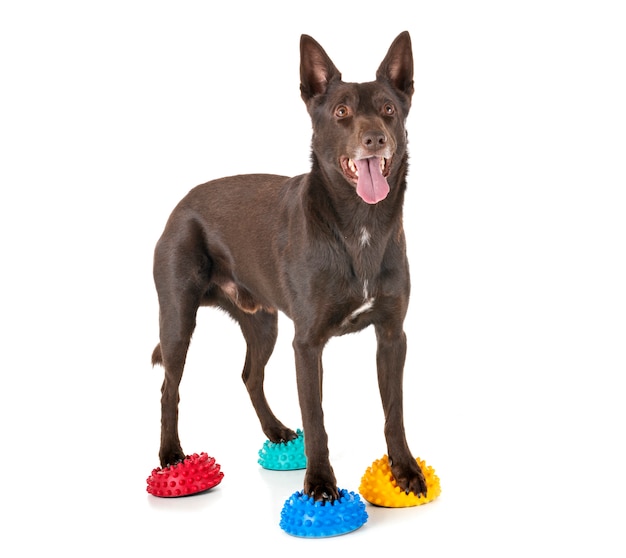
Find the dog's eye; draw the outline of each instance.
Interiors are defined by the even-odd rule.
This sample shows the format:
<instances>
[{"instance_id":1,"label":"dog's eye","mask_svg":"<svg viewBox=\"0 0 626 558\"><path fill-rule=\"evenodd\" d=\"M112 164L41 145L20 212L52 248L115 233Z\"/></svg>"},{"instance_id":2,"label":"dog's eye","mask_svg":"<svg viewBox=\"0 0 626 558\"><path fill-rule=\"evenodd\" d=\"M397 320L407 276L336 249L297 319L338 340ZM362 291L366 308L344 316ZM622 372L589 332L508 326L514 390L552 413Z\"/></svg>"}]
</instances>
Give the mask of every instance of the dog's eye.
<instances>
[{"instance_id":1,"label":"dog's eye","mask_svg":"<svg viewBox=\"0 0 626 558\"><path fill-rule=\"evenodd\" d=\"M395 106L391 103L386 103L384 106L384 111L385 115L390 116L394 114L395 114Z\"/></svg>"},{"instance_id":2,"label":"dog's eye","mask_svg":"<svg viewBox=\"0 0 626 558\"><path fill-rule=\"evenodd\" d=\"M340 105L336 107L335 112L335 116L338 118L344 118L349 115L349 110L347 106L344 105Z\"/></svg>"}]
</instances>

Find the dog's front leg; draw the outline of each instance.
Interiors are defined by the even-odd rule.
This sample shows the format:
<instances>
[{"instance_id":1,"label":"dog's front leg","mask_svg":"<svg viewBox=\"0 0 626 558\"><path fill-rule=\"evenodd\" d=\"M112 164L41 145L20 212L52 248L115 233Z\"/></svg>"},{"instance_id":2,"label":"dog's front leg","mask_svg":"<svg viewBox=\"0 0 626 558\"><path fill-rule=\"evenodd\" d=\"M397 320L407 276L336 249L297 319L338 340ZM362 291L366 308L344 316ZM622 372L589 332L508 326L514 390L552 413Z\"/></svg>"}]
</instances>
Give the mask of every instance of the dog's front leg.
<instances>
[{"instance_id":1,"label":"dog's front leg","mask_svg":"<svg viewBox=\"0 0 626 558\"><path fill-rule=\"evenodd\" d=\"M298 394L302 417L305 440L305 448L307 459L307 468L304 481L304 492L314 497L315 500L334 500L338 498L338 493L335 476L330 464L328 448L328 438L325 430L322 403L322 352L323 344L312 344L301 339L297 335L293 345L295 353Z\"/></svg>"},{"instance_id":2,"label":"dog's front leg","mask_svg":"<svg viewBox=\"0 0 626 558\"><path fill-rule=\"evenodd\" d=\"M421 494L426 495L427 490L424 476L408 446L405 433L403 415L403 373L407 347L406 336L402 328L392 324L387 324L376 327L377 344L377 365L379 386L385 417L385 425L384 429L388 450L388 454L392 472L398 486L407 493L412 492L417 496Z\"/></svg>"}]
</instances>

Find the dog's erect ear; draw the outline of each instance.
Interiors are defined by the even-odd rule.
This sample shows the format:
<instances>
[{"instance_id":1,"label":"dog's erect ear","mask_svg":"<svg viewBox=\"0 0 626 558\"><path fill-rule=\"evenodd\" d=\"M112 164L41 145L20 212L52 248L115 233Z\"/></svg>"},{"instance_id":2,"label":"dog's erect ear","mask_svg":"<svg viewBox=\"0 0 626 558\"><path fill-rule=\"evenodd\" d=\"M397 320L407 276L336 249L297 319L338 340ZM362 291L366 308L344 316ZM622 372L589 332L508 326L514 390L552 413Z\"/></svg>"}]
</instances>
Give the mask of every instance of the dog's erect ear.
<instances>
[{"instance_id":1,"label":"dog's erect ear","mask_svg":"<svg viewBox=\"0 0 626 558\"><path fill-rule=\"evenodd\" d=\"M413 70L413 59L410 35L408 31L404 31L396 38L390 47L387 54L378 69L376 75L377 79L382 81L387 80L399 91L405 94L410 99L414 91Z\"/></svg>"},{"instance_id":2,"label":"dog's erect ear","mask_svg":"<svg viewBox=\"0 0 626 558\"><path fill-rule=\"evenodd\" d=\"M301 82L300 89L303 100L307 103L315 96L325 93L330 82L336 79L341 79L341 74L337 69L322 47L311 37L307 35L302 35L300 45L301 59L300 70Z\"/></svg>"}]
</instances>

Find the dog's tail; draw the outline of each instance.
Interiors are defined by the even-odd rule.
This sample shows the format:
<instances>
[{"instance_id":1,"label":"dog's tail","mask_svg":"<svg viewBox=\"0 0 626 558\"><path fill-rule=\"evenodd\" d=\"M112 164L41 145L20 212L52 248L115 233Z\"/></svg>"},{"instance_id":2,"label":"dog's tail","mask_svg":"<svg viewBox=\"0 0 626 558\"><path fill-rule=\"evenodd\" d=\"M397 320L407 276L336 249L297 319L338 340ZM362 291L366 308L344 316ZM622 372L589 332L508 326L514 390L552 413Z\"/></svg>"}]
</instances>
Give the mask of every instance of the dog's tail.
<instances>
[{"instance_id":1,"label":"dog's tail","mask_svg":"<svg viewBox=\"0 0 626 558\"><path fill-rule=\"evenodd\" d=\"M157 344L152 354L151 360L153 366L159 365L163 365L163 360L160 343L158 344Z\"/></svg>"}]
</instances>

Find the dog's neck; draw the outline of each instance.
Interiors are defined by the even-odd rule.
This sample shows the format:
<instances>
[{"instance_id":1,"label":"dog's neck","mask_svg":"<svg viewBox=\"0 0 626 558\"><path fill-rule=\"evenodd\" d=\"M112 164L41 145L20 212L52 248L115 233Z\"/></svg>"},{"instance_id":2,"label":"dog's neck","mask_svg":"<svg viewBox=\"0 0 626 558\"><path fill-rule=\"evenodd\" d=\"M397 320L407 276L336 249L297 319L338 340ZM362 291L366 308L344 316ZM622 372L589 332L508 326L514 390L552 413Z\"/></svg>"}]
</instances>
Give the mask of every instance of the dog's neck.
<instances>
[{"instance_id":1,"label":"dog's neck","mask_svg":"<svg viewBox=\"0 0 626 558\"><path fill-rule=\"evenodd\" d=\"M311 171L308 177L308 187L304 194L310 198L310 208L314 208L319 220L324 222L328 228L333 230L334 234L358 250L368 247L374 248L386 242L402 222L402 210L406 185L406 176L408 165L408 158L405 154L397 169L389 177L390 192L387 198L376 204L367 204L356 195L353 185L349 184L338 169L323 169L313 153Z\"/></svg>"},{"instance_id":2,"label":"dog's neck","mask_svg":"<svg viewBox=\"0 0 626 558\"><path fill-rule=\"evenodd\" d=\"M398 169L390 178L390 194L385 200L374 205L367 204L361 200L339 172L330 177L321 169L313 156L313 166L303 193L306 199L305 204L311 211L310 215L314 219L315 227L325 235L333 236L344 248L354 273L362 285L367 299L368 283L371 288L380 271L384 257L390 242L403 242L402 210L406 185L405 179L407 164L405 159Z\"/></svg>"}]
</instances>

